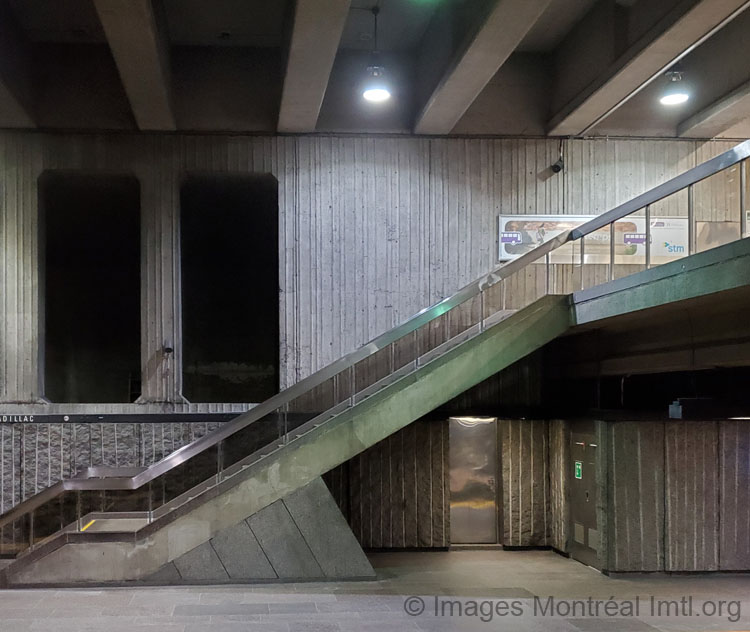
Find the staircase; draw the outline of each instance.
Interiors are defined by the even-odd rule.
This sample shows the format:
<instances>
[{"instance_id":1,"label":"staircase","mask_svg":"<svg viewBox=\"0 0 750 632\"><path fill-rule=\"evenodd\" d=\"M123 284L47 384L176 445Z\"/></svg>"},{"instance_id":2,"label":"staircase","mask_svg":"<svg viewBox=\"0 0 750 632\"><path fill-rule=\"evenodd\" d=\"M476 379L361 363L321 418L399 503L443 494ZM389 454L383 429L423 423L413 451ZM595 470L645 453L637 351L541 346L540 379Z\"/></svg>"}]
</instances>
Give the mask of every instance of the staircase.
<instances>
[{"instance_id":1,"label":"staircase","mask_svg":"<svg viewBox=\"0 0 750 632\"><path fill-rule=\"evenodd\" d=\"M0 516L0 555L13 558L0 575L5 586L246 581L268 580L366 578L375 575L320 476L576 326L653 306L728 291L750 283L750 240L740 239L698 254L692 186L750 157L749 141L572 230L561 233L254 408L217 430L144 469L89 468L82 477L61 481ZM662 199L688 188L688 253L656 267L651 256L651 208ZM644 251L628 258L618 250L616 223L629 216L645 219ZM604 262L586 246L609 236L609 259ZM739 236L747 235L746 216L737 209ZM744 176L740 198L744 201Z\"/></svg>"}]
</instances>

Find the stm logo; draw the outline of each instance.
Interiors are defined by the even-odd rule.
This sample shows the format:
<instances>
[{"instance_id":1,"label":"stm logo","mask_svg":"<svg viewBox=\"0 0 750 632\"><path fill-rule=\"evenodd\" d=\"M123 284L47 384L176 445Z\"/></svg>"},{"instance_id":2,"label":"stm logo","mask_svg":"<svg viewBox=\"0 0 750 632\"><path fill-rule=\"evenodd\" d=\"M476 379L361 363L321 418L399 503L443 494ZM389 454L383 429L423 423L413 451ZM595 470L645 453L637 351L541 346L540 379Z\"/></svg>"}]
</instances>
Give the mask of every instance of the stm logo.
<instances>
[{"instance_id":1,"label":"stm logo","mask_svg":"<svg viewBox=\"0 0 750 632\"><path fill-rule=\"evenodd\" d=\"M672 244L666 241L664 243L664 248L670 253L681 253L685 250L684 246Z\"/></svg>"}]
</instances>

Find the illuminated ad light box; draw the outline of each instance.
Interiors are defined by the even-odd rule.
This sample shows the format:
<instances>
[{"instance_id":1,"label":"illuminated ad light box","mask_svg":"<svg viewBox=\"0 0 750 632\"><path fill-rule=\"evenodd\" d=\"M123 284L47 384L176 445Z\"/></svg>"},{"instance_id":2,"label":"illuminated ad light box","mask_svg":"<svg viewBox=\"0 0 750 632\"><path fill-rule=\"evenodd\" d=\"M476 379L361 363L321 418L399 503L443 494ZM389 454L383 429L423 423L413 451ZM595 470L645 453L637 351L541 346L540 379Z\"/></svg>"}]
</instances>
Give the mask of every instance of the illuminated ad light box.
<instances>
[{"instance_id":1,"label":"illuminated ad light box","mask_svg":"<svg viewBox=\"0 0 750 632\"><path fill-rule=\"evenodd\" d=\"M498 219L498 260L503 261L513 260L567 230L575 228L597 216L565 215L500 215ZM686 217L651 217L651 262L655 265L675 260L688 255L688 221ZM615 223L615 264L644 264L646 254L645 216L627 217ZM584 264L610 264L610 226L607 226L586 236L584 247ZM550 252L550 262L560 264L580 264L580 240L576 240ZM544 263L546 258L542 257L536 262Z\"/></svg>"}]
</instances>

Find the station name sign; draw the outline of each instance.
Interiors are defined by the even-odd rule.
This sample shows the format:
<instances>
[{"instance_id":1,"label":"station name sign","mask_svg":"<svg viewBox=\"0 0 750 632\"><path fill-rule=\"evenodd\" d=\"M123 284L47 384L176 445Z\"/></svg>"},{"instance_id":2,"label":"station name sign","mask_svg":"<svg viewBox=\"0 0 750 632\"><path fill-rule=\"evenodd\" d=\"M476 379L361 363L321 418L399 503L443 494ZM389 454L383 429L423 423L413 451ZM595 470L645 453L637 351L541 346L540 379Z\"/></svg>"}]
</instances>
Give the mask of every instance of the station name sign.
<instances>
[{"instance_id":1,"label":"station name sign","mask_svg":"<svg viewBox=\"0 0 750 632\"><path fill-rule=\"evenodd\" d=\"M34 423L34 415L14 414L0 414L0 423Z\"/></svg>"},{"instance_id":2,"label":"station name sign","mask_svg":"<svg viewBox=\"0 0 750 632\"><path fill-rule=\"evenodd\" d=\"M239 416L241 412L223 413L175 413L171 412L161 413L143 413L139 412L123 413L38 413L31 414L15 413L7 413L0 411L0 424L44 424L53 423L76 424L111 423L186 423L227 422Z\"/></svg>"}]
</instances>

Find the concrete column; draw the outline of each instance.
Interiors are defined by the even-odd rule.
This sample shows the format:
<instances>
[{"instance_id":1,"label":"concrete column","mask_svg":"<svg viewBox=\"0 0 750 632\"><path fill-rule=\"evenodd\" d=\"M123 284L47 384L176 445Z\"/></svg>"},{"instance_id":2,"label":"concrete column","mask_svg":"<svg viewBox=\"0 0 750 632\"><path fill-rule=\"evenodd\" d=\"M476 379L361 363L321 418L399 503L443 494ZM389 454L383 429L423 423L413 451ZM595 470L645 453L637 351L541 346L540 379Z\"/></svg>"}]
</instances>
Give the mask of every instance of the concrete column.
<instances>
[{"instance_id":1,"label":"concrete column","mask_svg":"<svg viewBox=\"0 0 750 632\"><path fill-rule=\"evenodd\" d=\"M142 383L139 403L162 402L184 402L181 392L182 385L181 311L179 233L179 186L178 173L166 167L161 174L158 170L143 171L140 175L141 187L141 343ZM158 139L159 144L169 139Z\"/></svg>"},{"instance_id":2,"label":"concrete column","mask_svg":"<svg viewBox=\"0 0 750 632\"><path fill-rule=\"evenodd\" d=\"M0 152L0 172L2 176L2 212L0 216L0 307L3 315L0 330L0 402L30 403L43 401L43 365L42 358L43 340L41 336L44 309L41 288L39 257L40 242L39 237L37 177L41 171L37 152L14 136L5 143L5 152Z\"/></svg>"}]
</instances>

